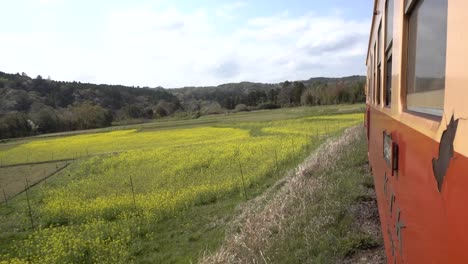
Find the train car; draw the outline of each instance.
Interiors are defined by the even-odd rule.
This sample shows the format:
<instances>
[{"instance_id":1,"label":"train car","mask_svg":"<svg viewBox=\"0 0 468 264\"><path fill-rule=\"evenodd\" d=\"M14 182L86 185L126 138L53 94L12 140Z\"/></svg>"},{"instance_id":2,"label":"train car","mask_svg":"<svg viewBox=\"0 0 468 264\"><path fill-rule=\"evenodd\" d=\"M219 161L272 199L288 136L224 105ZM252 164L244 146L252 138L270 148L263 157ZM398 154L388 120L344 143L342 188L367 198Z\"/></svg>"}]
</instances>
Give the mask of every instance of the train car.
<instances>
[{"instance_id":1,"label":"train car","mask_svg":"<svg viewBox=\"0 0 468 264\"><path fill-rule=\"evenodd\" d=\"M375 0L366 62L367 68L366 94L367 98L366 123L369 163L374 179L382 231L388 263L468 263L468 72L468 34L466 30L468 0Z\"/></svg>"}]
</instances>

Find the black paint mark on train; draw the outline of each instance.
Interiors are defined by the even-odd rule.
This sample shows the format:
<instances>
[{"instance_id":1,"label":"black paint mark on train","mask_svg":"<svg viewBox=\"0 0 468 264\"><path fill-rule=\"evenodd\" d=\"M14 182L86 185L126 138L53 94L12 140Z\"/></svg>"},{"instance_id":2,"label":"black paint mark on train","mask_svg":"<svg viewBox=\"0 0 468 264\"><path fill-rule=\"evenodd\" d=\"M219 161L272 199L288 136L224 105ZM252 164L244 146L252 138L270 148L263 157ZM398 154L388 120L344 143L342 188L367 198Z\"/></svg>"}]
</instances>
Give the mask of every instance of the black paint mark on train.
<instances>
[{"instance_id":1,"label":"black paint mark on train","mask_svg":"<svg viewBox=\"0 0 468 264\"><path fill-rule=\"evenodd\" d=\"M455 138L459 120L454 120L454 116L452 115L450 122L447 126L447 128L442 134L439 146L439 155L437 159L433 158L432 162L434 175L437 182L439 192L441 192L443 182L448 168L451 160L454 154L454 148L453 144Z\"/></svg>"}]
</instances>

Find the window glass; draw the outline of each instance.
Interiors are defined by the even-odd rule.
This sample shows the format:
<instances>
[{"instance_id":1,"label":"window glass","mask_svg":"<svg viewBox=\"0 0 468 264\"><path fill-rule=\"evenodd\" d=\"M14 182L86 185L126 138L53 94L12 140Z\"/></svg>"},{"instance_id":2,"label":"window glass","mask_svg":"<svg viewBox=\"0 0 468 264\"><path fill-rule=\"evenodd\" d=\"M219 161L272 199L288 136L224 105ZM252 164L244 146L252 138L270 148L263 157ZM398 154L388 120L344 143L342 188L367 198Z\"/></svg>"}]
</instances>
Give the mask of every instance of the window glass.
<instances>
[{"instance_id":1,"label":"window glass","mask_svg":"<svg viewBox=\"0 0 468 264\"><path fill-rule=\"evenodd\" d=\"M447 0L420 0L414 6L409 14L408 33L408 58L407 81L407 106L409 110L438 115L442 114L443 109L445 82L446 50L447 24Z\"/></svg>"},{"instance_id":2,"label":"window glass","mask_svg":"<svg viewBox=\"0 0 468 264\"><path fill-rule=\"evenodd\" d=\"M381 104L381 66L379 63L378 67L377 74L377 104Z\"/></svg>"},{"instance_id":3,"label":"window glass","mask_svg":"<svg viewBox=\"0 0 468 264\"><path fill-rule=\"evenodd\" d=\"M385 84L384 103L386 107L391 107L391 86L392 64L392 50L393 28L393 16L394 0L387 0L386 5L386 12L385 17L386 21L385 26L386 26L385 33L386 33L385 40L386 59L385 72L385 78L384 80Z\"/></svg>"},{"instance_id":4,"label":"window glass","mask_svg":"<svg viewBox=\"0 0 468 264\"><path fill-rule=\"evenodd\" d=\"M381 61L381 47L382 43L381 38L381 25L380 23L378 30L378 36L377 57L377 62L380 63Z\"/></svg>"},{"instance_id":5,"label":"window glass","mask_svg":"<svg viewBox=\"0 0 468 264\"><path fill-rule=\"evenodd\" d=\"M377 84L376 73L377 57L378 57L377 52L377 43L374 43L374 55L375 55L374 59L373 70L374 87L374 94L373 103L376 104L377 100L376 101L377 88Z\"/></svg>"},{"instance_id":6,"label":"window glass","mask_svg":"<svg viewBox=\"0 0 468 264\"><path fill-rule=\"evenodd\" d=\"M385 106L390 107L391 103L391 88L392 62L392 56L390 55L387 60L386 69L386 74L385 99Z\"/></svg>"},{"instance_id":7,"label":"window glass","mask_svg":"<svg viewBox=\"0 0 468 264\"><path fill-rule=\"evenodd\" d=\"M371 78L369 74L367 80L368 80L367 93L367 103L370 103L371 101Z\"/></svg>"},{"instance_id":8,"label":"window glass","mask_svg":"<svg viewBox=\"0 0 468 264\"><path fill-rule=\"evenodd\" d=\"M369 103L370 103L371 93L371 69L369 63L367 66L367 77L366 94L367 98L366 102Z\"/></svg>"},{"instance_id":9,"label":"window glass","mask_svg":"<svg viewBox=\"0 0 468 264\"><path fill-rule=\"evenodd\" d=\"M388 46L391 42L393 38L393 15L394 1L392 0L387 0L386 7L386 41L385 48L389 47Z\"/></svg>"},{"instance_id":10,"label":"window glass","mask_svg":"<svg viewBox=\"0 0 468 264\"><path fill-rule=\"evenodd\" d=\"M373 93L374 87L374 81L373 74L374 76L373 60L373 56L371 55L370 63L370 67L371 71L370 76L371 81L370 82L370 91L369 96L370 98L369 103L371 103L371 105L374 101Z\"/></svg>"}]
</instances>

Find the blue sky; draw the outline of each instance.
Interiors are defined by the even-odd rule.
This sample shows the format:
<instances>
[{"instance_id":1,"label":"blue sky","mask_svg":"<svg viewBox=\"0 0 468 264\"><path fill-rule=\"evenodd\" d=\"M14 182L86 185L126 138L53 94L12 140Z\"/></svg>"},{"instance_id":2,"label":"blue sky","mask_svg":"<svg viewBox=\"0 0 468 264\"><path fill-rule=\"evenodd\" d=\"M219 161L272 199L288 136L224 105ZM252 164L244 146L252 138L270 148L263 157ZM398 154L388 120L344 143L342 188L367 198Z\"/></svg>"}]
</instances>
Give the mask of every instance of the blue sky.
<instances>
[{"instance_id":1,"label":"blue sky","mask_svg":"<svg viewBox=\"0 0 468 264\"><path fill-rule=\"evenodd\" d=\"M186 86L215 85L223 83L244 81L271 82L304 79L319 76L341 76L366 73L364 64L372 12L373 0L295 0L224 1L202 0L195 1L153 0L115 1L81 0L16 0L3 2L0 20L0 71L13 73L24 72L33 77L40 75L58 80L131 85L138 86L161 86L169 88Z\"/></svg>"}]
</instances>

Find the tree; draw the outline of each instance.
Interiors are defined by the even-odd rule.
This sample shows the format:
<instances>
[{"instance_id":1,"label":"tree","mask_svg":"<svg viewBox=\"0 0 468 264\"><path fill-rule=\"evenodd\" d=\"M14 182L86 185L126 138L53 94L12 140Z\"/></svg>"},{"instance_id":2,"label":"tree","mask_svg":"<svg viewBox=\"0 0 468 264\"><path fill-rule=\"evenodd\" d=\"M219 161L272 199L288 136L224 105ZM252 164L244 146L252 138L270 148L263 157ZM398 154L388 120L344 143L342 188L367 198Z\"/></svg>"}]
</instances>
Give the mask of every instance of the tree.
<instances>
[{"instance_id":1,"label":"tree","mask_svg":"<svg viewBox=\"0 0 468 264\"><path fill-rule=\"evenodd\" d=\"M55 112L51 109L47 108L43 108L37 113L36 122L35 122L38 126L38 130L43 133L48 133L57 131L59 126L59 121L58 117Z\"/></svg>"},{"instance_id":2,"label":"tree","mask_svg":"<svg viewBox=\"0 0 468 264\"><path fill-rule=\"evenodd\" d=\"M315 94L315 90L313 88L309 88L305 90L301 96L301 104L303 105L312 106L317 104L317 98Z\"/></svg>"},{"instance_id":3,"label":"tree","mask_svg":"<svg viewBox=\"0 0 468 264\"><path fill-rule=\"evenodd\" d=\"M274 89L270 89L270 90L267 95L268 102L269 101L273 103L273 104L277 104L278 102L278 91Z\"/></svg>"},{"instance_id":4,"label":"tree","mask_svg":"<svg viewBox=\"0 0 468 264\"><path fill-rule=\"evenodd\" d=\"M142 107L132 104L134 105L129 105L125 107L125 109L126 113L129 118L139 118L144 116L144 111Z\"/></svg>"},{"instance_id":5,"label":"tree","mask_svg":"<svg viewBox=\"0 0 468 264\"><path fill-rule=\"evenodd\" d=\"M164 101L160 101L156 106L154 110L154 114L155 113L157 117L163 117L168 116L170 112L169 105Z\"/></svg>"},{"instance_id":6,"label":"tree","mask_svg":"<svg viewBox=\"0 0 468 264\"><path fill-rule=\"evenodd\" d=\"M143 111L143 115L144 117L149 119L153 118L154 114L154 113L153 109L149 108L145 108Z\"/></svg>"},{"instance_id":7,"label":"tree","mask_svg":"<svg viewBox=\"0 0 468 264\"><path fill-rule=\"evenodd\" d=\"M285 81L282 85L280 91L279 89L278 98L278 103L282 106L291 106L292 103L291 96L292 87L290 82L289 81Z\"/></svg>"},{"instance_id":8,"label":"tree","mask_svg":"<svg viewBox=\"0 0 468 264\"><path fill-rule=\"evenodd\" d=\"M33 90L38 92L42 95L46 95L51 91L49 83L45 80L39 75L35 78L37 79L33 79L32 83L33 87L32 86Z\"/></svg>"},{"instance_id":9,"label":"tree","mask_svg":"<svg viewBox=\"0 0 468 264\"><path fill-rule=\"evenodd\" d=\"M238 104L237 106L236 104L235 111L237 112L246 111L248 110L246 105L244 104Z\"/></svg>"},{"instance_id":10,"label":"tree","mask_svg":"<svg viewBox=\"0 0 468 264\"><path fill-rule=\"evenodd\" d=\"M26 115L22 113L9 113L0 118L0 138L9 138L20 137L29 135L31 129L29 125L27 120L28 120Z\"/></svg>"},{"instance_id":11,"label":"tree","mask_svg":"<svg viewBox=\"0 0 468 264\"><path fill-rule=\"evenodd\" d=\"M206 115L213 114L219 114L224 112L221 106L218 102L208 101L204 101L201 106L201 110L202 114Z\"/></svg>"},{"instance_id":12,"label":"tree","mask_svg":"<svg viewBox=\"0 0 468 264\"><path fill-rule=\"evenodd\" d=\"M66 107L69 105L73 104L74 99L73 95L74 89L70 87L67 85L61 85L59 88L57 96L55 105L59 107Z\"/></svg>"},{"instance_id":13,"label":"tree","mask_svg":"<svg viewBox=\"0 0 468 264\"><path fill-rule=\"evenodd\" d=\"M90 102L85 102L83 103L74 105L71 109L75 116L76 116L77 124L78 129L82 129L97 128L101 127L110 126L112 122L112 116L110 112L102 107L94 104Z\"/></svg>"},{"instance_id":14,"label":"tree","mask_svg":"<svg viewBox=\"0 0 468 264\"><path fill-rule=\"evenodd\" d=\"M339 89L337 97L338 103L351 103L352 99L351 101L352 96L351 95L349 91L344 89Z\"/></svg>"},{"instance_id":15,"label":"tree","mask_svg":"<svg viewBox=\"0 0 468 264\"><path fill-rule=\"evenodd\" d=\"M294 83L293 81L293 86L291 92L291 103L294 105L300 105L301 101L301 96L305 89L304 83L296 81Z\"/></svg>"},{"instance_id":16,"label":"tree","mask_svg":"<svg viewBox=\"0 0 468 264\"><path fill-rule=\"evenodd\" d=\"M29 97L26 91L21 91L17 97L15 106L15 110L22 112L26 112L30 109L32 102L29 98Z\"/></svg>"}]
</instances>

